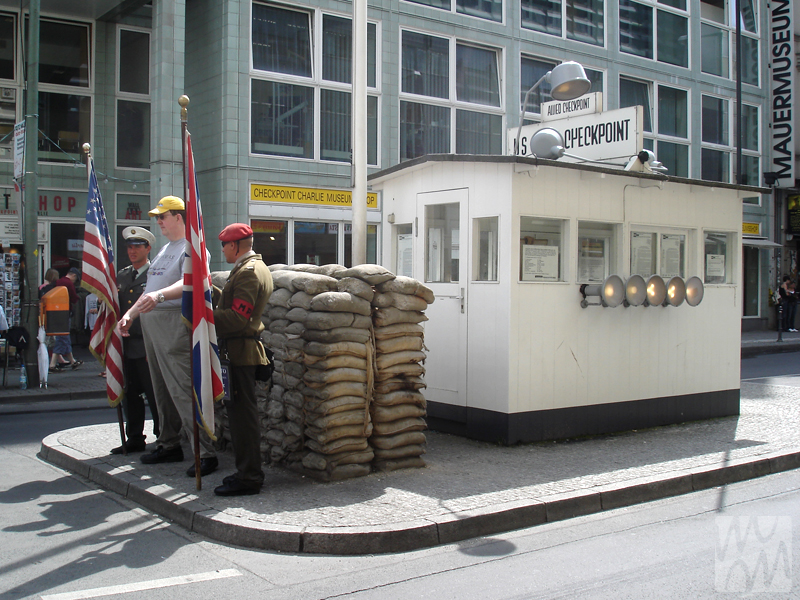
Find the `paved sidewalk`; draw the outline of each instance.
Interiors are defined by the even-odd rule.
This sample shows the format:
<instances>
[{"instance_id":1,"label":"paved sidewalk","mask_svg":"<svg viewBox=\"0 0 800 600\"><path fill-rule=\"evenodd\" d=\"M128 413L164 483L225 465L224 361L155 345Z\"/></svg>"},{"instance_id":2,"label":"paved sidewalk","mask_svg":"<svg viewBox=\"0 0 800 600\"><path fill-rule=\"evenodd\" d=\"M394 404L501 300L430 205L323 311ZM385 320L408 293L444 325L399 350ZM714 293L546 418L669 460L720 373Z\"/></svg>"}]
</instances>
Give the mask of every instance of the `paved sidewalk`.
<instances>
[{"instance_id":1,"label":"paved sidewalk","mask_svg":"<svg viewBox=\"0 0 800 600\"><path fill-rule=\"evenodd\" d=\"M138 456L108 456L108 450L119 442L116 424L78 428L53 434L43 441L41 457L209 538L242 546L297 553L362 554L406 551L588 514L800 467L800 393L791 388L746 381L742 386L741 416L627 433L579 441L502 447L428 431L427 467L369 476L330 484L319 483L281 468L268 468L264 491L258 496L219 498L212 491L234 467L231 451L220 453L221 469L204 478L202 491L195 490L195 480L184 473L190 462L144 466Z\"/></svg>"}]
</instances>

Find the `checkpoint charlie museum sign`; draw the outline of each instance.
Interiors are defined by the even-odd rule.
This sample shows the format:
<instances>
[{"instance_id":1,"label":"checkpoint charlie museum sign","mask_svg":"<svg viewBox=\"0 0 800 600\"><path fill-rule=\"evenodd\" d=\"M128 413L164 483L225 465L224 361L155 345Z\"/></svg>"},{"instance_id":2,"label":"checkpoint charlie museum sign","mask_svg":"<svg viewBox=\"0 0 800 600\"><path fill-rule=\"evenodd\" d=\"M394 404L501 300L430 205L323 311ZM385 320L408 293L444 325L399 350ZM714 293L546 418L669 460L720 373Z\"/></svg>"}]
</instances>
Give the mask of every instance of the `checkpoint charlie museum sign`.
<instances>
[{"instance_id":1,"label":"checkpoint charlie museum sign","mask_svg":"<svg viewBox=\"0 0 800 600\"><path fill-rule=\"evenodd\" d=\"M643 146L643 115L641 106L629 107L605 112L587 113L591 108L590 101L583 102L587 95L573 101L546 103L542 105L542 114L554 112L559 115L579 113L579 116L560 118L522 127L520 138L521 155L526 156L530 155L529 145L533 135L543 128L555 129L563 137L566 154L560 159L564 162L579 162L583 159L594 161L608 161L618 159L622 162L639 152ZM517 128L509 128L507 134L508 154L515 155ZM560 108L555 108L547 105L560 105Z\"/></svg>"}]
</instances>

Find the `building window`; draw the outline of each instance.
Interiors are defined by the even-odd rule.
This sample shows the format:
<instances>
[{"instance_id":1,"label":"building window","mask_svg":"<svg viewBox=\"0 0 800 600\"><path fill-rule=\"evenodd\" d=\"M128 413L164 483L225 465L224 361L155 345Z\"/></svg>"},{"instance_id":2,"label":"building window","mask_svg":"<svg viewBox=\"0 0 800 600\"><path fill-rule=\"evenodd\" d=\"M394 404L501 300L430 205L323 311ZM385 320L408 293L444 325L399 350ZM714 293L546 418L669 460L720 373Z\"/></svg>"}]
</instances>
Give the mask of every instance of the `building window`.
<instances>
[{"instance_id":1,"label":"building window","mask_svg":"<svg viewBox=\"0 0 800 600\"><path fill-rule=\"evenodd\" d=\"M502 13L503 7L502 0L456 0L455 5L455 10L457 13L498 22L502 22ZM450 0L407 0L414 3L452 12L453 8L452 4Z\"/></svg>"},{"instance_id":2,"label":"building window","mask_svg":"<svg viewBox=\"0 0 800 600\"><path fill-rule=\"evenodd\" d=\"M729 124L729 101L726 99L703 95L702 100L701 126L703 147L701 151L702 179L726 182L730 182L730 171Z\"/></svg>"},{"instance_id":3,"label":"building window","mask_svg":"<svg viewBox=\"0 0 800 600\"><path fill-rule=\"evenodd\" d=\"M284 221L261 220L251 220L250 224L253 231L253 250L261 256L266 265L277 264L288 264L288 235L287 237L288 223Z\"/></svg>"},{"instance_id":4,"label":"building window","mask_svg":"<svg viewBox=\"0 0 800 600\"><path fill-rule=\"evenodd\" d=\"M543 33L598 46L604 46L604 0L522 0L521 5L522 27ZM563 23L566 23L566 31L564 31Z\"/></svg>"},{"instance_id":5,"label":"building window","mask_svg":"<svg viewBox=\"0 0 800 600\"><path fill-rule=\"evenodd\" d=\"M143 31L118 29L118 72L116 144L116 166L122 168L150 169L150 151L151 109L149 93L150 67L150 33Z\"/></svg>"},{"instance_id":6,"label":"building window","mask_svg":"<svg viewBox=\"0 0 800 600\"><path fill-rule=\"evenodd\" d=\"M730 57L729 36L727 31L717 27L702 22L701 27L701 72L728 78Z\"/></svg>"},{"instance_id":7,"label":"building window","mask_svg":"<svg viewBox=\"0 0 800 600\"><path fill-rule=\"evenodd\" d=\"M543 219L522 216L520 220L520 281L564 281L564 275L562 269L563 241L565 237L565 229L569 223L565 220Z\"/></svg>"},{"instance_id":8,"label":"building window","mask_svg":"<svg viewBox=\"0 0 800 600\"><path fill-rule=\"evenodd\" d=\"M652 5L630 0L620 0L619 7L619 35L620 51L638 56L683 67L688 67L688 15L656 8ZM656 22L654 27L654 13Z\"/></svg>"},{"instance_id":9,"label":"building window","mask_svg":"<svg viewBox=\"0 0 800 600\"><path fill-rule=\"evenodd\" d=\"M408 160L426 154L451 152L454 147L458 153L479 154L503 154L503 110L500 91L500 50L466 44L451 38L444 38L403 30L400 111L400 161Z\"/></svg>"},{"instance_id":10,"label":"building window","mask_svg":"<svg viewBox=\"0 0 800 600\"><path fill-rule=\"evenodd\" d=\"M16 20L14 16L9 14L0 13L0 79L15 80L16 44L16 38L15 34L16 26Z\"/></svg>"},{"instance_id":11,"label":"building window","mask_svg":"<svg viewBox=\"0 0 800 600\"><path fill-rule=\"evenodd\" d=\"M86 24L68 23L41 19L40 24L40 52L39 83L87 88L90 86L89 77L90 72L89 51L90 26Z\"/></svg>"},{"instance_id":12,"label":"building window","mask_svg":"<svg viewBox=\"0 0 800 600\"><path fill-rule=\"evenodd\" d=\"M366 240L366 264L377 264L377 225L368 224L366 230L367 239ZM353 266L352 255L352 223L344 223L344 260L343 265L349 268Z\"/></svg>"},{"instance_id":13,"label":"building window","mask_svg":"<svg viewBox=\"0 0 800 600\"><path fill-rule=\"evenodd\" d=\"M39 95L39 128L44 135L39 141L39 160L43 162L61 162L74 163L81 162L83 158L82 144L90 142L91 106L91 98L87 96L42 91Z\"/></svg>"},{"instance_id":14,"label":"building window","mask_svg":"<svg viewBox=\"0 0 800 600\"><path fill-rule=\"evenodd\" d=\"M522 106L526 94L531 87L537 83L547 72L552 70L558 63L554 61L550 61L522 56L521 61L520 100L520 106ZM527 107L525 107L526 113L534 113L538 116L541 112L541 104L552 99L550 94L551 88L549 82L544 81L529 95Z\"/></svg>"},{"instance_id":15,"label":"building window","mask_svg":"<svg viewBox=\"0 0 800 600\"><path fill-rule=\"evenodd\" d=\"M620 77L620 107L642 105L644 113L643 125L646 136L644 140L645 148L653 150L658 158L668 169L668 174L689 177L689 143L688 136L689 130L688 91L664 85L638 81ZM655 121L656 129L652 128Z\"/></svg>"},{"instance_id":16,"label":"building window","mask_svg":"<svg viewBox=\"0 0 800 600\"><path fill-rule=\"evenodd\" d=\"M297 10L254 2L252 27L251 136L251 153L349 163L351 151L352 33L351 19L311 10ZM378 124L377 27L375 23L368 23L367 55L368 117L368 165L378 165ZM314 48L322 49L315 53Z\"/></svg>"},{"instance_id":17,"label":"building window","mask_svg":"<svg viewBox=\"0 0 800 600\"><path fill-rule=\"evenodd\" d=\"M759 109L757 106L742 104L742 117L741 121L742 129L742 175L740 183L746 185L760 185L761 180L760 159L760 132Z\"/></svg>"},{"instance_id":18,"label":"building window","mask_svg":"<svg viewBox=\"0 0 800 600\"><path fill-rule=\"evenodd\" d=\"M732 283L730 276L731 270L730 249L733 248L733 235L729 233L705 231L704 254L704 282L707 284L721 284Z\"/></svg>"},{"instance_id":19,"label":"building window","mask_svg":"<svg viewBox=\"0 0 800 600\"><path fill-rule=\"evenodd\" d=\"M498 281L498 227L499 217L486 217L484 218L477 218L473 220L473 266L472 281Z\"/></svg>"},{"instance_id":20,"label":"building window","mask_svg":"<svg viewBox=\"0 0 800 600\"><path fill-rule=\"evenodd\" d=\"M119 29L119 92L145 95L149 95L150 69L150 36L148 32Z\"/></svg>"}]
</instances>

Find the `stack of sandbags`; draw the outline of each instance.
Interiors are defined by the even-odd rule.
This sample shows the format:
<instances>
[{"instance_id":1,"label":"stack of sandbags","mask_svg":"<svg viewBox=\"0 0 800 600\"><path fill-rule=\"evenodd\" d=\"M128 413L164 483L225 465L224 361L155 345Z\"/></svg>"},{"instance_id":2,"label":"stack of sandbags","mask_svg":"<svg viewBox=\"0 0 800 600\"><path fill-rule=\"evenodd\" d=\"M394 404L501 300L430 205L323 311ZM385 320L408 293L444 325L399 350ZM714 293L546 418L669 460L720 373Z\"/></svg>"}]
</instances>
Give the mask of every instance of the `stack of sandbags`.
<instances>
[{"instance_id":1,"label":"stack of sandbags","mask_svg":"<svg viewBox=\"0 0 800 600\"><path fill-rule=\"evenodd\" d=\"M330 481L364 475L370 472L373 455L367 441L371 431L368 406L368 397L372 382L371 307L368 300L345 289L336 279L320 275L311 280L306 273L295 278L295 287L302 288L304 304L293 309L287 316L306 327L301 336L306 340L304 362L306 369L303 379L306 449L302 463L304 473L321 480Z\"/></svg>"},{"instance_id":2,"label":"stack of sandbags","mask_svg":"<svg viewBox=\"0 0 800 600\"><path fill-rule=\"evenodd\" d=\"M290 300L295 291L290 277L285 276L288 272L271 267L274 289L269 301L265 321L267 328L262 335L263 342L272 350L274 357L273 383L266 409L266 427L262 427L262 446L268 447L268 458L270 463L298 461L302 459L304 421L303 412L303 398L301 390L304 368L302 359L304 342L286 316L291 309Z\"/></svg>"},{"instance_id":3,"label":"stack of sandbags","mask_svg":"<svg viewBox=\"0 0 800 600\"><path fill-rule=\"evenodd\" d=\"M376 470L387 471L403 468L425 466L421 455L425 453L426 401L420 390L425 387L423 378L425 371L422 365L425 359L423 329L420 323L428 319L423 312L434 299L434 293L416 280L401 276L377 284L377 292L372 300L376 357L376 372L371 411L373 423L373 434L370 440L375 456L373 466Z\"/></svg>"}]
</instances>

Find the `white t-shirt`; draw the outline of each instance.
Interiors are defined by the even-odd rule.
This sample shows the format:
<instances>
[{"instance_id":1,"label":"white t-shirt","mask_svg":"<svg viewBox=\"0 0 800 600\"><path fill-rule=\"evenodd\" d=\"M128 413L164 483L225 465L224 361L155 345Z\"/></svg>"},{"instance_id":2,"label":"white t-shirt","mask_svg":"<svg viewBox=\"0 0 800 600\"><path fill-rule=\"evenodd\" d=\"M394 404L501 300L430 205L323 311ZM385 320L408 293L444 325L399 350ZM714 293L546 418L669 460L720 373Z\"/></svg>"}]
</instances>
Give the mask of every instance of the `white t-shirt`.
<instances>
[{"instance_id":1,"label":"white t-shirt","mask_svg":"<svg viewBox=\"0 0 800 600\"><path fill-rule=\"evenodd\" d=\"M155 292L168 287L177 281L182 280L184 267L184 260L186 256L187 242L184 238L169 243L162 248L150 264L145 293ZM181 308L182 298L170 300L157 305L155 309L168 309ZM207 268L210 268L210 253L206 249Z\"/></svg>"}]
</instances>

